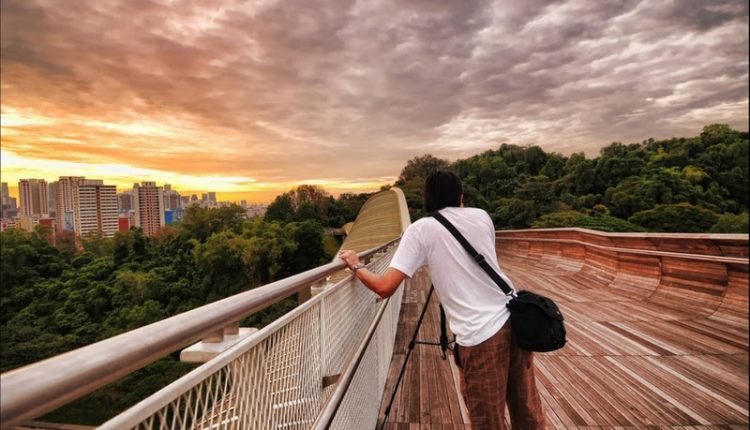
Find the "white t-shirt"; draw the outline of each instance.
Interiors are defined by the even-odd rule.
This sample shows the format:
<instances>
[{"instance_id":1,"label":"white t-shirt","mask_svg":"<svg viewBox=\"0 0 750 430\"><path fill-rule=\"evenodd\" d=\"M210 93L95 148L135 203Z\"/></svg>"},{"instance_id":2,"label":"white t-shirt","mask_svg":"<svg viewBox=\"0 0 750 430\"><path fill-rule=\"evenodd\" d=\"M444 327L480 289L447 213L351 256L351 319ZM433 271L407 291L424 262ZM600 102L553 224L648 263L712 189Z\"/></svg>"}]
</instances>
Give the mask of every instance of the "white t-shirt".
<instances>
[{"instance_id":1,"label":"white t-shirt","mask_svg":"<svg viewBox=\"0 0 750 430\"><path fill-rule=\"evenodd\" d=\"M462 346L474 346L486 340L499 331L511 315L506 306L509 299L473 259L445 227L432 217L425 217L411 224L404 233L390 266L410 277L422 266L429 266L431 279L445 311L451 330L456 336L456 342ZM512 282L500 269L496 259L495 230L489 215L481 209L448 207L440 211L489 263L512 288Z\"/></svg>"}]
</instances>

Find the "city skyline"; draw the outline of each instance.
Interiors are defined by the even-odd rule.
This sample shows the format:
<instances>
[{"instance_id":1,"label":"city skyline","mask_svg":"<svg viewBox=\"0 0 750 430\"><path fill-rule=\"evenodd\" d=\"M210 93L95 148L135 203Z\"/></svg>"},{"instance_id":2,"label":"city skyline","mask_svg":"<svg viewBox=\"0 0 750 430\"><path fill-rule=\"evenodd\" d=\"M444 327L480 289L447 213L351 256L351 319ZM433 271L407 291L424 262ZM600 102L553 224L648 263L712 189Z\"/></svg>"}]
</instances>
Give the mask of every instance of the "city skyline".
<instances>
[{"instance_id":1,"label":"city skyline","mask_svg":"<svg viewBox=\"0 0 750 430\"><path fill-rule=\"evenodd\" d=\"M645 139L697 135L705 124L726 123L739 130L748 130L748 5L743 1L694 2L690 1L605 3L588 0L551 2L523 1L432 3L307 1L242 3L231 1L178 3L154 0L83 1L68 9L44 0L7 1L2 7L0 177L15 189L19 179L74 175L98 178L123 188L142 181L168 182L187 192L212 189L225 199L268 203L276 195L303 183L320 185L331 193L373 191L394 181L408 159L428 153L453 161L505 144L540 145L546 152L597 154L599 148L613 141L639 142Z\"/></svg>"},{"instance_id":2,"label":"city skyline","mask_svg":"<svg viewBox=\"0 0 750 430\"><path fill-rule=\"evenodd\" d=\"M269 204L277 194L275 190L268 193L258 192L259 191L218 192L206 189L190 190L184 190L174 186L174 190L181 196L190 198L192 195L196 195L200 201L203 194L214 193L216 196L216 201L223 202L238 203L244 200L249 204ZM14 183L8 182L3 178L2 183L6 185L8 190L8 195L13 198L20 199L20 194L18 182ZM125 185L118 185L112 182L122 182L103 180L108 185L115 185L118 195L125 193L131 193L135 184ZM28 180L43 180L48 184L58 181L62 177L66 177L71 175L63 175L59 177L54 177L50 176L21 178L19 181ZM150 182L156 182L158 186L168 185L172 185L167 182L158 180ZM263 196L271 196L268 201L259 199ZM256 199L248 199L246 195L252 195ZM100 180L102 178L94 178ZM283 192L290 190L284 190Z\"/></svg>"}]
</instances>

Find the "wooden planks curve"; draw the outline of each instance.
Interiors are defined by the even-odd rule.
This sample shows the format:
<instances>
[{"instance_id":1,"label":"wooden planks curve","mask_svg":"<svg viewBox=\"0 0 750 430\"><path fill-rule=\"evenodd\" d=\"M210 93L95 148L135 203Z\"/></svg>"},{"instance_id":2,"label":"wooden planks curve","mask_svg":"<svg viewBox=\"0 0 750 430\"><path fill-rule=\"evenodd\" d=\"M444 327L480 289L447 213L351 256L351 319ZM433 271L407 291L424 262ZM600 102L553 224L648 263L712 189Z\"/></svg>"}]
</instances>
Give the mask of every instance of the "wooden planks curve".
<instances>
[{"instance_id":1,"label":"wooden planks curve","mask_svg":"<svg viewBox=\"0 0 750 430\"><path fill-rule=\"evenodd\" d=\"M748 286L747 235L663 235L605 234L576 229L498 232L498 259L518 288L533 290L556 299L566 317L569 344L560 351L537 355L538 381L550 428L593 429L615 428L748 429ZM416 350L387 428L398 429L471 428L461 411L456 372L449 361L440 360L438 347L419 345ZM423 273L412 281L406 296L386 396L389 392L429 285ZM438 340L437 304L432 305L420 337Z\"/></svg>"}]
</instances>

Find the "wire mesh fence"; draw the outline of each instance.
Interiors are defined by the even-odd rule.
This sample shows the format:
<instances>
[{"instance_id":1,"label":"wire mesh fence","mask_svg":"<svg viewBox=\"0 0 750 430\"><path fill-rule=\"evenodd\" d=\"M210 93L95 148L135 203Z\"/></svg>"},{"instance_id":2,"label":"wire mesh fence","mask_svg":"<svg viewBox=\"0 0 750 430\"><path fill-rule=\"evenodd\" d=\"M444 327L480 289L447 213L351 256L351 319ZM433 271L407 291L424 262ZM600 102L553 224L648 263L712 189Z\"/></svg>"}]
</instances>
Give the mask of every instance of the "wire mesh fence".
<instances>
[{"instance_id":1,"label":"wire mesh fence","mask_svg":"<svg viewBox=\"0 0 750 430\"><path fill-rule=\"evenodd\" d=\"M350 362L374 318L381 303L377 296L350 276L323 291L273 323L235 345L228 350L103 425L102 428L129 428L141 430L183 429L305 429L310 427L336 387L336 380ZM389 302L375 334L367 347L353 379L331 426L338 429L374 428L392 354L402 293L400 288ZM396 246L391 245L388 250L372 257L368 266L374 273L386 270Z\"/></svg>"}]
</instances>

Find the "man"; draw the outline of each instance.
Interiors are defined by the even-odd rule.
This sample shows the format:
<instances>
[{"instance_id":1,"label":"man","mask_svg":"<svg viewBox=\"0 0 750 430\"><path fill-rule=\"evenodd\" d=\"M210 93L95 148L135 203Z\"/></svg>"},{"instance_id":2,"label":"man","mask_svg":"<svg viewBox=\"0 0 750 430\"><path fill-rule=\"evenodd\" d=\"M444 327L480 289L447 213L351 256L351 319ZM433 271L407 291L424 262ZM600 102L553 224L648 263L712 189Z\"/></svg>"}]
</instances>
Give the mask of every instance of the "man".
<instances>
[{"instance_id":1,"label":"man","mask_svg":"<svg viewBox=\"0 0 750 430\"><path fill-rule=\"evenodd\" d=\"M425 217L411 224L404 233L388 270L382 275L374 273L360 265L355 251L342 250L340 256L359 279L370 289L384 298L391 296L406 277L412 277L418 268L427 265L430 270L430 277L448 318L451 330L456 335L457 360L463 374L462 392L468 409L473 429L504 429L504 413L507 400L513 430L531 430L544 428L544 416L541 402L535 383L532 352L518 348L510 328L509 311L506 306L509 299L491 279L473 260L448 230L432 217ZM488 214L481 209L464 207L461 180L452 172L441 170L430 175L425 182L424 201L427 212L438 211L453 224L506 281L512 287L512 283L500 269L495 258L488 258L496 255L494 226Z\"/></svg>"}]
</instances>

